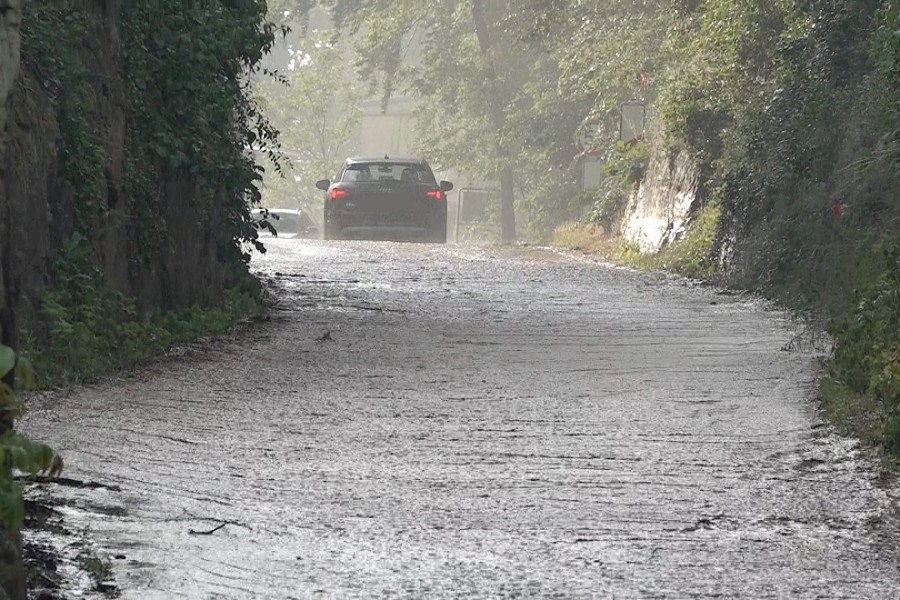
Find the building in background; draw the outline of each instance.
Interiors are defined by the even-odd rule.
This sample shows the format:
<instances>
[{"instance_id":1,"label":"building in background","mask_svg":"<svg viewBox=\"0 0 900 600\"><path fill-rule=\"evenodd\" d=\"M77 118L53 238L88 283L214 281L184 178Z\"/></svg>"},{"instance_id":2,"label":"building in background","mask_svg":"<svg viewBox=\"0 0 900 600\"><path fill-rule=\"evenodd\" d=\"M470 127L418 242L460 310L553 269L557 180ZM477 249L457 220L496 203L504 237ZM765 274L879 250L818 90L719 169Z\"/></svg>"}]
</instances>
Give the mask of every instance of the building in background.
<instances>
[{"instance_id":1,"label":"building in background","mask_svg":"<svg viewBox=\"0 0 900 600\"><path fill-rule=\"evenodd\" d=\"M358 151L360 155L370 156L393 155L415 155L415 141L414 137L415 125L413 112L418 102L416 98L409 96L395 96L389 99L386 111L382 111L382 99L378 97L369 98L361 103L362 114L358 139Z\"/></svg>"}]
</instances>

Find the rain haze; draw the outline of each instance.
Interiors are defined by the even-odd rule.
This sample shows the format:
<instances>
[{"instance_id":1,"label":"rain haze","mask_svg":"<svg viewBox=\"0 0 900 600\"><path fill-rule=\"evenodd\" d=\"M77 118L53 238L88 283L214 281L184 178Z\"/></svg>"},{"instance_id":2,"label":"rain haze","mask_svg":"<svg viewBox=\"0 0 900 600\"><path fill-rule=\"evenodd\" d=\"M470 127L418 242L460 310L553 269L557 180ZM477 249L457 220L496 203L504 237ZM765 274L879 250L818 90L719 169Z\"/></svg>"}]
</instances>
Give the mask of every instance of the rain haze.
<instances>
[{"instance_id":1,"label":"rain haze","mask_svg":"<svg viewBox=\"0 0 900 600\"><path fill-rule=\"evenodd\" d=\"M241 2L0 0L0 450L0 597L14 600L404 598L900 598L898 491L900 415L900 12L891 2L749 3L732 0L246 0Z\"/></svg>"}]
</instances>

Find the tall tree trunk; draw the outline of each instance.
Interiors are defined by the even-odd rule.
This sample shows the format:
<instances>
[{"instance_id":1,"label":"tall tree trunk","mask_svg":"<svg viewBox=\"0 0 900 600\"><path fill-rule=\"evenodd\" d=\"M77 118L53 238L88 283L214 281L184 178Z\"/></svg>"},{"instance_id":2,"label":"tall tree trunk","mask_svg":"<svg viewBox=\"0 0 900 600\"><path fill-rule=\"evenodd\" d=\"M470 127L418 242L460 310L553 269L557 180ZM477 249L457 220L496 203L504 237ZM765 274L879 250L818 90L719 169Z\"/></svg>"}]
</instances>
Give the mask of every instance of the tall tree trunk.
<instances>
[{"instance_id":1,"label":"tall tree trunk","mask_svg":"<svg viewBox=\"0 0 900 600\"><path fill-rule=\"evenodd\" d=\"M500 183L501 219L501 238L503 243L510 244L516 242L516 232L514 198L514 175L509 148L502 141L506 123L493 57L491 51L491 44L488 24L485 14L483 0L473 0L472 11L475 32L483 59L488 80L491 106L491 117L496 133L496 153L499 166L498 177Z\"/></svg>"},{"instance_id":2,"label":"tall tree trunk","mask_svg":"<svg viewBox=\"0 0 900 600\"><path fill-rule=\"evenodd\" d=\"M0 343L15 348L17 331L13 312L14 288L12 284L10 234L9 229L12 225L6 191L6 175L5 171L7 138L7 102L19 74L20 48L21 0L0 0ZM0 599L24 600L26 593L20 533L0 525ZM0 421L0 433L10 430L13 425L12 417L5 412ZM13 372L7 375L7 383L12 385ZM9 464L3 464L0 468L9 469Z\"/></svg>"},{"instance_id":3,"label":"tall tree trunk","mask_svg":"<svg viewBox=\"0 0 900 600\"><path fill-rule=\"evenodd\" d=\"M21 19L21 0L0 0L0 155L2 155L6 136L7 100L13 87L19 72L20 37L19 30Z\"/></svg>"},{"instance_id":4,"label":"tall tree trunk","mask_svg":"<svg viewBox=\"0 0 900 600\"><path fill-rule=\"evenodd\" d=\"M7 199L6 162L8 102L19 72L20 46L21 0L0 0L0 343L15 349L17 345L17 331L13 313L14 303L14 288L12 280L12 254L10 230L13 224ZM0 434L12 428L13 421L5 410L0 418ZM6 384L12 384L13 371L7 374Z\"/></svg>"}]
</instances>

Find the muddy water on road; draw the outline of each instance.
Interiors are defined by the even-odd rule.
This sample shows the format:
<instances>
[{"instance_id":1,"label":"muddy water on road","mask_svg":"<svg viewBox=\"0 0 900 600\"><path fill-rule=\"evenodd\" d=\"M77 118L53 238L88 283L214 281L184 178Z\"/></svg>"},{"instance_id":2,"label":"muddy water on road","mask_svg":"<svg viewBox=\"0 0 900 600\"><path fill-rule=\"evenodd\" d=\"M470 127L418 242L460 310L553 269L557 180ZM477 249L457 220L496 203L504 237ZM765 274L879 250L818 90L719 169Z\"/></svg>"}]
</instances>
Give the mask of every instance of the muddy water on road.
<instances>
[{"instance_id":1,"label":"muddy water on road","mask_svg":"<svg viewBox=\"0 0 900 600\"><path fill-rule=\"evenodd\" d=\"M483 249L394 244L344 244L275 240L253 266L274 288L278 304L269 324L115 381L43 400L33 407L24 429L58 447L67 459L68 475L121 486L122 491L67 491L69 520L87 528L106 552L127 557L113 565L125 598L405 598L432 597L685 598L900 598L893 504L852 442L835 436L819 420L812 404L814 356L780 351L791 335L786 321L753 301L657 275L639 274L539 249Z\"/></svg>"}]
</instances>

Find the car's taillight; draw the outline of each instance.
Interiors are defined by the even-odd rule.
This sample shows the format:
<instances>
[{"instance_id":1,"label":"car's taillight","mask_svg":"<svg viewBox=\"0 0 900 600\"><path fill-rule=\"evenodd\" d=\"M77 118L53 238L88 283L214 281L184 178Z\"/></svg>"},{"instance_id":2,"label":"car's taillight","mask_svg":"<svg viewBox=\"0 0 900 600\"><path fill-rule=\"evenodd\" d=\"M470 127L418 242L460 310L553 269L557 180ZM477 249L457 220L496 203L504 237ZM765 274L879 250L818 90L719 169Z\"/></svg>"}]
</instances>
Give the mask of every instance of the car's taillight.
<instances>
[{"instance_id":1,"label":"car's taillight","mask_svg":"<svg viewBox=\"0 0 900 600\"><path fill-rule=\"evenodd\" d=\"M437 200L444 200L444 195L441 189L436 188L427 191L425 195L429 198Z\"/></svg>"},{"instance_id":2,"label":"car's taillight","mask_svg":"<svg viewBox=\"0 0 900 600\"><path fill-rule=\"evenodd\" d=\"M329 197L331 201L335 201L339 199L347 197L349 193L347 189L339 187L333 187L329 192Z\"/></svg>"}]
</instances>

